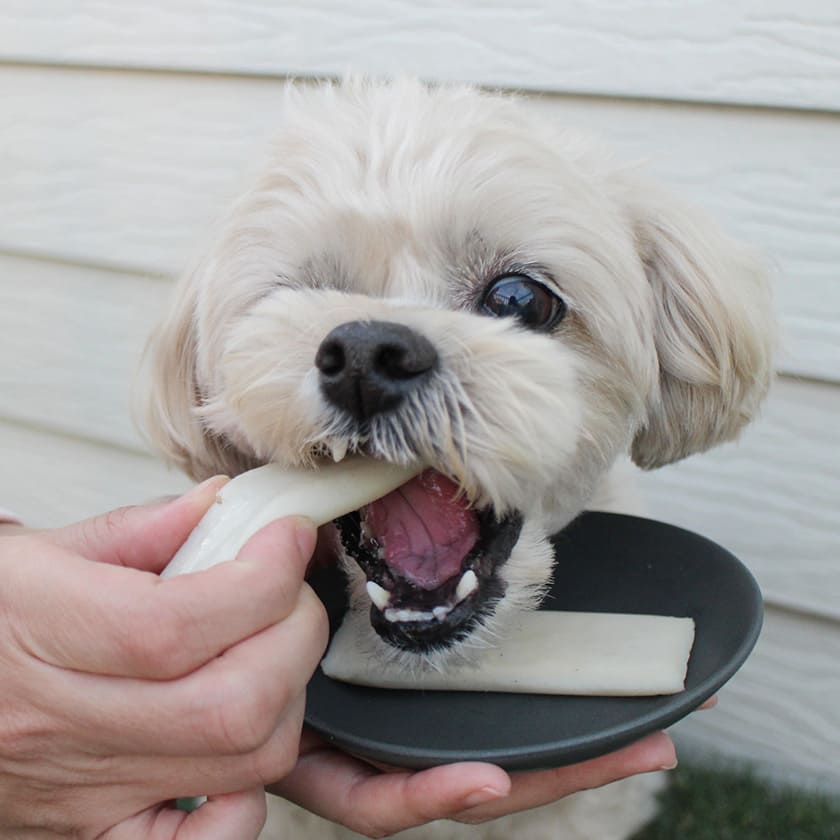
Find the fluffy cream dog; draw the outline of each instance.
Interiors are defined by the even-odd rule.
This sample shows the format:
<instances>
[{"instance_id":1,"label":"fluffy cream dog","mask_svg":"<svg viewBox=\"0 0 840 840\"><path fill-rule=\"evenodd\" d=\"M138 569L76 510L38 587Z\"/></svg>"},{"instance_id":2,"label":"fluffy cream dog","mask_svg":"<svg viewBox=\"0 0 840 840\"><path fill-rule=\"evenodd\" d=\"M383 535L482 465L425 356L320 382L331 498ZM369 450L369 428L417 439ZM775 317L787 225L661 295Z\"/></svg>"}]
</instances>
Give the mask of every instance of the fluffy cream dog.
<instances>
[{"instance_id":1,"label":"fluffy cream dog","mask_svg":"<svg viewBox=\"0 0 840 840\"><path fill-rule=\"evenodd\" d=\"M614 466L628 454L641 468L655 468L733 438L755 413L771 378L772 317L763 265L702 217L586 141L547 125L521 102L464 88L431 89L418 83L353 83L288 90L284 126L262 178L238 201L202 263L181 283L173 308L154 339L146 418L149 430L166 455L196 480L221 471L233 474L267 461L306 464L352 452L399 462L422 460L433 467L384 500L338 522L357 624L374 655L389 655L395 667L446 667L504 632L510 613L536 605L555 562L547 538L610 489ZM483 836L618 838L626 836L650 815L652 781L636 779L517 819L483 829ZM311 837L329 837L327 826L313 824ZM305 816L287 834L300 838ZM436 825L433 837L451 836Z\"/></svg>"}]
</instances>

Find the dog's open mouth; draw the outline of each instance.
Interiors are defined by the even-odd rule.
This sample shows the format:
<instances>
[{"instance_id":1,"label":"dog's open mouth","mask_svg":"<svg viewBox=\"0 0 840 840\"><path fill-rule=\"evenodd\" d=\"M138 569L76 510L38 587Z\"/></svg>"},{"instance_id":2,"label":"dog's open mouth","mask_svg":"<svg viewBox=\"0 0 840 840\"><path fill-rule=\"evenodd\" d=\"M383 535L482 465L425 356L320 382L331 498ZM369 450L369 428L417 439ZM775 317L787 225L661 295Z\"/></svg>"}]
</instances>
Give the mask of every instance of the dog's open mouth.
<instances>
[{"instance_id":1,"label":"dog's open mouth","mask_svg":"<svg viewBox=\"0 0 840 840\"><path fill-rule=\"evenodd\" d=\"M474 509L458 492L455 483L431 468L381 499L335 521L346 553L357 562L367 577L367 590L371 600L371 625L382 638L398 648L419 652L447 647L468 634L504 594L504 586L496 571L508 558L518 538L523 519L517 513L498 518L492 510Z\"/></svg>"}]
</instances>

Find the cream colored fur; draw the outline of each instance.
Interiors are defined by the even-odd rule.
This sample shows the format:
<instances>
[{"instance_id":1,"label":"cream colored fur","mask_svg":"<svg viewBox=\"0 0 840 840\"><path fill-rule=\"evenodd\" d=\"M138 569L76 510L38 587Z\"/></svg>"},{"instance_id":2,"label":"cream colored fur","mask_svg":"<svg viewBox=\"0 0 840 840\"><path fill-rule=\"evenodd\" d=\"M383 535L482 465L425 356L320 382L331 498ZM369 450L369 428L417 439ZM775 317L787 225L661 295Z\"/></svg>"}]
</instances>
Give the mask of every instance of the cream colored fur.
<instances>
[{"instance_id":1,"label":"cream colored fur","mask_svg":"<svg viewBox=\"0 0 840 840\"><path fill-rule=\"evenodd\" d=\"M645 469L660 466L733 438L754 415L770 381L773 328L768 286L761 262L703 217L578 135L545 124L517 100L464 88L430 88L414 82L351 83L287 89L283 127L261 179L233 207L219 235L195 270L181 281L173 306L151 343L144 413L146 428L164 454L197 480L218 472L234 473L266 461L305 463L324 456L339 442L397 462L422 457L456 480L473 503L524 513L523 536L503 570L507 593L487 626L433 662L437 668L504 633L509 614L534 605L551 572L547 537L592 503L627 454ZM412 327L435 345L442 363L427 387L396 412L376 419L364 438L322 397L313 360L319 344L333 327L358 319L386 320ZM487 827L479 837L621 838L650 813L650 780L638 780L516 818L518 827ZM531 275L563 296L569 315L549 334L476 313L482 293L492 278L513 272ZM301 817L266 837L329 837L322 825L303 835ZM353 600L363 605L363 576L347 564L354 577ZM438 826L409 836L462 837ZM367 627L372 653L388 647ZM399 655L394 667L409 665L413 655Z\"/></svg>"}]
</instances>

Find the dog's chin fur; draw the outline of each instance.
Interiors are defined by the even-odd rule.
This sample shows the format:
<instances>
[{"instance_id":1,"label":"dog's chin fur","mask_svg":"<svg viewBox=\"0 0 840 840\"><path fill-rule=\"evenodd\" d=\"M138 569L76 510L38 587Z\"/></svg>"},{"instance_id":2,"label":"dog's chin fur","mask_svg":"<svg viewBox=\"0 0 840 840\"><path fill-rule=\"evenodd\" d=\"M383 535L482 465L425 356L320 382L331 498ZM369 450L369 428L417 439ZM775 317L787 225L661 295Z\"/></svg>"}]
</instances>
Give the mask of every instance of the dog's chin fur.
<instances>
[{"instance_id":1,"label":"dog's chin fur","mask_svg":"<svg viewBox=\"0 0 840 840\"><path fill-rule=\"evenodd\" d=\"M618 166L599 146L549 125L515 99L464 88L431 88L412 81L381 83L354 82L287 89L284 129L259 180L234 206L206 256L180 284L174 304L151 344L143 414L146 429L165 455L197 480L218 472L233 474L268 461L290 464L313 463L342 448L401 463L423 460L456 482L473 506L523 516L522 536L499 570L504 595L472 633L431 656L391 650L395 667L446 667L503 636L509 615L536 605L553 568L548 538L587 506L618 460L628 455L644 469L661 466L735 437L756 412L770 382L773 327L768 285L760 260L634 170ZM314 359L330 330L352 321L384 321L410 328L433 345L440 361L432 375L396 409L360 426L326 398ZM512 317L494 318L482 311L483 296L495 278L524 274L563 300L567 315L548 330L529 329ZM348 562L361 645L378 657L387 648L369 627L363 575Z\"/></svg>"}]
</instances>

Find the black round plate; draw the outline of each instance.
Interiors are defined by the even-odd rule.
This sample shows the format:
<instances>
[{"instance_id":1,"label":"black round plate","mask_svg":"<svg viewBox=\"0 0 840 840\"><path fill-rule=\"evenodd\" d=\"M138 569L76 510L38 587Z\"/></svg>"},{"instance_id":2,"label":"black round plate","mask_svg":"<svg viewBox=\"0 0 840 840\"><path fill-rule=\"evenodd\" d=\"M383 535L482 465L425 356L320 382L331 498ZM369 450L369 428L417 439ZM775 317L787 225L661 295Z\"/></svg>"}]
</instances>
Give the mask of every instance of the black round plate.
<instances>
[{"instance_id":1,"label":"black round plate","mask_svg":"<svg viewBox=\"0 0 840 840\"><path fill-rule=\"evenodd\" d=\"M712 695L741 667L759 636L763 615L761 594L751 574L733 555L709 540L691 532L651 520L616 514L584 513L553 539L557 562L552 590L540 609L653 614L693 617L697 633L683 693L653 697L584 697L494 693L387 690L367 688L334 681L318 670L309 684L306 718L307 724L336 746L360 756L402 767L421 768L464 760L488 761L511 770L567 765L609 752L680 720ZM339 625L345 609L342 574L332 570L312 582L328 609L333 630Z\"/></svg>"}]
</instances>

